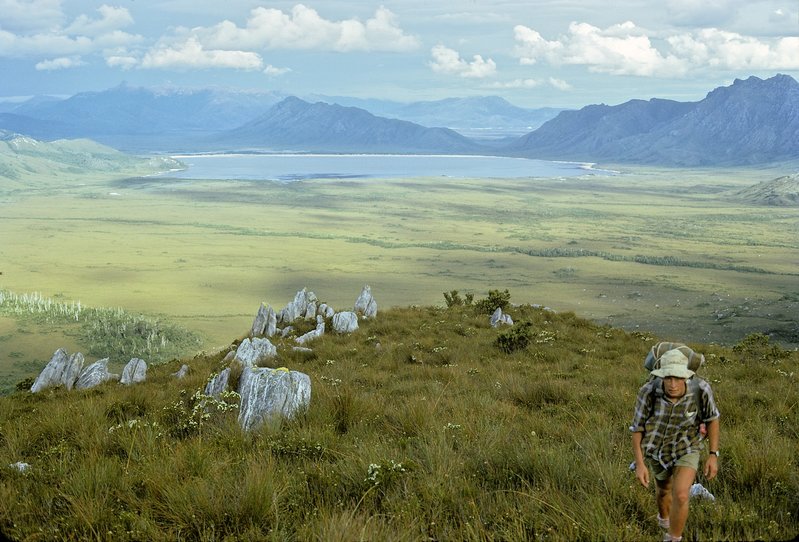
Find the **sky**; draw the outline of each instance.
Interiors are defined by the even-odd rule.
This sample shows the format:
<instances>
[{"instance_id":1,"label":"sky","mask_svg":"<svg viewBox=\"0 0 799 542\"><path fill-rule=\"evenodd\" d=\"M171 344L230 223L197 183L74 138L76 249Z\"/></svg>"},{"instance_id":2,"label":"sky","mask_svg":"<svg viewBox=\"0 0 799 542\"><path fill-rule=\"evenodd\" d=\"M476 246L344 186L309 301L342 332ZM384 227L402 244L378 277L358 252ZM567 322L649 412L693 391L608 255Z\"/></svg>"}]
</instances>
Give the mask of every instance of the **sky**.
<instances>
[{"instance_id":1,"label":"sky","mask_svg":"<svg viewBox=\"0 0 799 542\"><path fill-rule=\"evenodd\" d=\"M155 88L219 88L281 92L302 97L314 95L372 98L408 102L472 96L499 96L520 107L578 107L600 103L614 105L632 99L662 98L683 101L701 100L710 90L753 75L764 79L783 72L799 80L799 0L386 0L382 2L363 0L255 1L237 0L0 0L0 101L19 100L36 95L69 96L80 92L104 90L122 84Z\"/></svg>"}]
</instances>

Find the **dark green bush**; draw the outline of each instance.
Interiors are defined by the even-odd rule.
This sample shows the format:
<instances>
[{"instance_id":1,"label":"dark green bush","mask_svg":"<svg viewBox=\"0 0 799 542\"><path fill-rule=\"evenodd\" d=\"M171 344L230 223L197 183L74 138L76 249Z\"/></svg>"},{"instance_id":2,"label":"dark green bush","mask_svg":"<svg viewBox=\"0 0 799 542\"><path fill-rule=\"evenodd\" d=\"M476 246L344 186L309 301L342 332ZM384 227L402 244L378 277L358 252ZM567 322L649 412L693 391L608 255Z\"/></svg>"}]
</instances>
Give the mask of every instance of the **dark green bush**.
<instances>
[{"instance_id":1,"label":"dark green bush","mask_svg":"<svg viewBox=\"0 0 799 542\"><path fill-rule=\"evenodd\" d=\"M531 329L532 325L530 322L520 322L513 325L509 330L502 333L495 340L494 345L505 353L509 354L513 352L527 348L532 340L532 333Z\"/></svg>"}]
</instances>

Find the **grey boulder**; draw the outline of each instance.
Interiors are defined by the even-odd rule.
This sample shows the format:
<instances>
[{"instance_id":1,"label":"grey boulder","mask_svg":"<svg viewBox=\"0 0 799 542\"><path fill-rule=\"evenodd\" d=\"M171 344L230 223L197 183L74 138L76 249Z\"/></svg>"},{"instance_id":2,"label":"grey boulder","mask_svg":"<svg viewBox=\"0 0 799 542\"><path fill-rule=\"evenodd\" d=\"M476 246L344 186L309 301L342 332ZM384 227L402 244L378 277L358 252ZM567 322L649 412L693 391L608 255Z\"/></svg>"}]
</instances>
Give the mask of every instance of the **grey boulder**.
<instances>
[{"instance_id":1,"label":"grey boulder","mask_svg":"<svg viewBox=\"0 0 799 542\"><path fill-rule=\"evenodd\" d=\"M374 318L377 314L377 303L371 293L370 285L365 285L355 302L354 312L361 315L365 318Z\"/></svg>"},{"instance_id":2,"label":"grey boulder","mask_svg":"<svg viewBox=\"0 0 799 542\"><path fill-rule=\"evenodd\" d=\"M89 365L82 370L75 384L75 389L88 389L99 385L107 381L119 379L119 375L109 373L107 366L109 361L107 357Z\"/></svg>"},{"instance_id":3,"label":"grey boulder","mask_svg":"<svg viewBox=\"0 0 799 542\"><path fill-rule=\"evenodd\" d=\"M246 432L257 428L264 424L276 419L292 417L309 404L311 395L311 383L307 374L282 368L278 369L245 367L240 379L239 390L241 401L238 422Z\"/></svg>"},{"instance_id":4,"label":"grey boulder","mask_svg":"<svg viewBox=\"0 0 799 542\"><path fill-rule=\"evenodd\" d=\"M254 367L259 365L263 362L277 355L277 349L268 339L262 338L252 338L254 339L245 338L240 344L236 352L234 359L240 363L245 367Z\"/></svg>"},{"instance_id":5,"label":"grey boulder","mask_svg":"<svg viewBox=\"0 0 799 542\"><path fill-rule=\"evenodd\" d=\"M147 365L144 360L137 358L133 358L124 366L120 380L120 384L128 385L136 383L145 382L147 370Z\"/></svg>"},{"instance_id":6,"label":"grey boulder","mask_svg":"<svg viewBox=\"0 0 799 542\"><path fill-rule=\"evenodd\" d=\"M84 358L81 353L76 353L69 357L64 349L58 349L45 367L35 380L31 388L31 392L35 393L48 388L60 386L64 386L67 390L71 390L75 384L83 368Z\"/></svg>"},{"instance_id":7,"label":"grey boulder","mask_svg":"<svg viewBox=\"0 0 799 542\"><path fill-rule=\"evenodd\" d=\"M356 312L342 312L334 314L332 321L333 330L338 333L352 333L358 329L358 318Z\"/></svg>"}]
</instances>

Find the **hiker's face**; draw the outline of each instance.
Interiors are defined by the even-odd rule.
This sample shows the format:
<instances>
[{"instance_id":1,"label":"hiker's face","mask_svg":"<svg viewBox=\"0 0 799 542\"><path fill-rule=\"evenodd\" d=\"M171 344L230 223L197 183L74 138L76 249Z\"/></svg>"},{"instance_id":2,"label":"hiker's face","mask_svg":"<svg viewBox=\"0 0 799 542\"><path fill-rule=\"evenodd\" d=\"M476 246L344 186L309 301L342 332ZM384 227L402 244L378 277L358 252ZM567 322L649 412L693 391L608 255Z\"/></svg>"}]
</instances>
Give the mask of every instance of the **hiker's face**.
<instances>
[{"instance_id":1,"label":"hiker's face","mask_svg":"<svg viewBox=\"0 0 799 542\"><path fill-rule=\"evenodd\" d=\"M686 379L671 376L663 378L663 387L666 395L671 398L678 398L683 396L686 391Z\"/></svg>"}]
</instances>

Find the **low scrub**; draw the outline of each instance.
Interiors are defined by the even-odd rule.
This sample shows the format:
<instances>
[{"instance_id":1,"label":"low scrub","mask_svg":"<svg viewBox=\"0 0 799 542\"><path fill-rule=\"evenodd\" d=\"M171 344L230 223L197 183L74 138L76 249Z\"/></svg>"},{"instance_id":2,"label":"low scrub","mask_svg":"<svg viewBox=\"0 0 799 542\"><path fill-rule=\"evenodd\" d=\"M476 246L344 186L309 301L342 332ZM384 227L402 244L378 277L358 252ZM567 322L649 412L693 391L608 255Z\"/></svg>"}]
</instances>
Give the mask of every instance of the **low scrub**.
<instances>
[{"instance_id":1,"label":"low scrub","mask_svg":"<svg viewBox=\"0 0 799 542\"><path fill-rule=\"evenodd\" d=\"M506 304L504 310L521 326L491 328L487 315L472 304L452 302L448 307L390 308L349 336L328 335L313 344L315 357L284 356L274 362L309 374L313 388L310 408L295 419L244 434L236 422L235 397L213 402L200 393L209 375L218 371L227 350L152 367L145 383L130 386L108 383L87 391L16 392L0 399L0 531L15 540L612 540L659 540L653 491L641 488L627 466L633 460L628 430L637 390L647 377L641 363L656 338L593 324L572 314ZM686 540L786 540L799 533L799 447L797 393L799 354L775 349L760 337L752 337L734 349L691 343L708 358L700 374L712 383L722 415L720 474L713 482L699 479L717 500L693 502L686 530ZM181 381L171 376L183 362L191 365L190 375ZM498 291L493 301L508 300Z\"/></svg>"}]
</instances>

